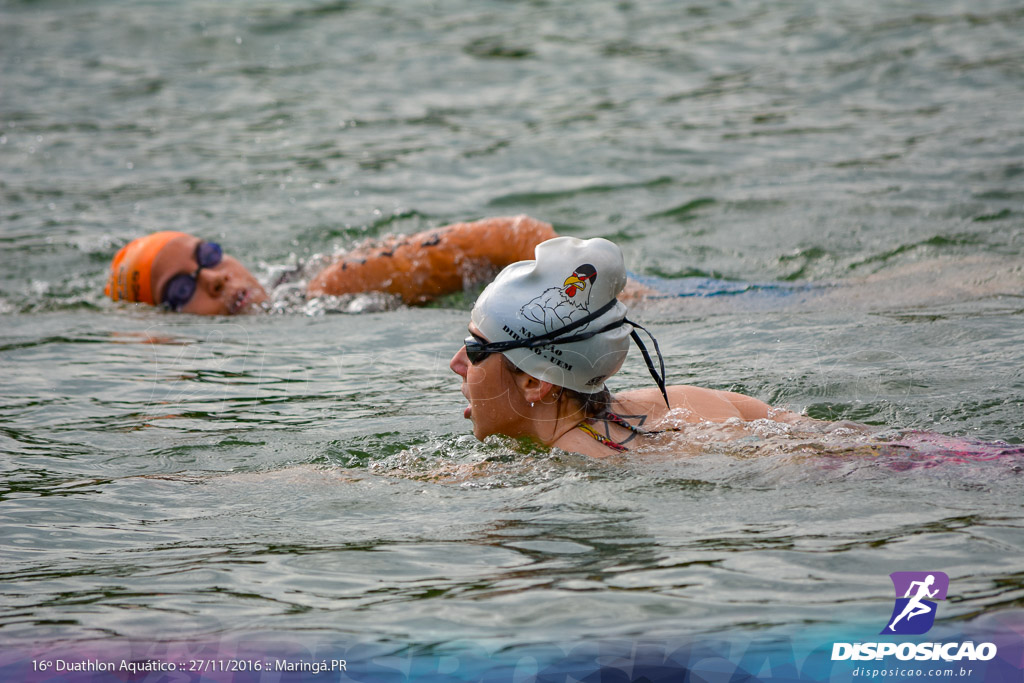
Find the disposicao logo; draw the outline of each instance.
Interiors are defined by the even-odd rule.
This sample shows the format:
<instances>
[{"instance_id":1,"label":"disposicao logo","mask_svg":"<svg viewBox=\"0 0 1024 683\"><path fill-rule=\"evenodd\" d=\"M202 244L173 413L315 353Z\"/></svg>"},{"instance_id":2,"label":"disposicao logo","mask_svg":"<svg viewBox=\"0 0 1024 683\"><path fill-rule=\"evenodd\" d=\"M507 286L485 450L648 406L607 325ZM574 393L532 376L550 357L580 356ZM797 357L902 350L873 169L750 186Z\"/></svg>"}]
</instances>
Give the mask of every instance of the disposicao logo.
<instances>
[{"instance_id":1,"label":"disposicao logo","mask_svg":"<svg viewBox=\"0 0 1024 683\"><path fill-rule=\"evenodd\" d=\"M895 572L890 575L896 594L895 605L887 626L879 633L884 634L917 635L923 634L930 630L934 623L937 605L933 600L945 600L948 591L949 579L945 573L936 571L929 572Z\"/></svg>"},{"instance_id":2,"label":"disposicao logo","mask_svg":"<svg viewBox=\"0 0 1024 683\"><path fill-rule=\"evenodd\" d=\"M934 624L937 606L936 600L945 600L949 586L949 578L945 573L936 571L923 572L895 572L890 575L895 591L895 602L892 613L880 635L920 635L929 631ZM987 661L995 657L998 651L994 643L975 643L967 641L962 643L956 642L903 642L833 643L832 660L880 660L892 655L900 660Z\"/></svg>"}]
</instances>

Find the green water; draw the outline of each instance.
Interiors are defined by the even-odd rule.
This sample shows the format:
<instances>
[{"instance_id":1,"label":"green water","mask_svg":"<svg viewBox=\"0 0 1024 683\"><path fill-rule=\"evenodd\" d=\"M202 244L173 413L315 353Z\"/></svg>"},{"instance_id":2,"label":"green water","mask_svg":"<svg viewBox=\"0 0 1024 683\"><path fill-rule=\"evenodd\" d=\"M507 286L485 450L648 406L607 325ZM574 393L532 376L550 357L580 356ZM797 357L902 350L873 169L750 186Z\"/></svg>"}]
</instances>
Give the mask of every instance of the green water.
<instances>
[{"instance_id":1,"label":"green water","mask_svg":"<svg viewBox=\"0 0 1024 683\"><path fill-rule=\"evenodd\" d=\"M750 434L739 440L707 428L684 433L666 449L605 463L471 436L449 359L463 339L472 293L433 307L339 316L293 305L286 313L205 320L110 304L101 295L108 260L125 240L157 229L179 229L216 239L265 278L279 265L346 248L362 239L489 215L528 213L571 235L609 237L622 245L631 271L671 279L694 276L799 286L792 293L650 300L635 312L660 340L672 381L735 390L823 419L858 421L892 438L910 429L980 440L1024 444L1024 49L1024 10L1012 2L459 2L0 2L0 557L0 643L115 638L211 639L244 632L278 631L310 638L442 643L469 638L505 643L709 633L863 622L880 629L891 607L890 571L941 569L953 582L941 618L954 621L1023 605L1021 461L873 456L857 450L875 436ZM649 384L642 362L631 357L613 389Z\"/></svg>"}]
</instances>

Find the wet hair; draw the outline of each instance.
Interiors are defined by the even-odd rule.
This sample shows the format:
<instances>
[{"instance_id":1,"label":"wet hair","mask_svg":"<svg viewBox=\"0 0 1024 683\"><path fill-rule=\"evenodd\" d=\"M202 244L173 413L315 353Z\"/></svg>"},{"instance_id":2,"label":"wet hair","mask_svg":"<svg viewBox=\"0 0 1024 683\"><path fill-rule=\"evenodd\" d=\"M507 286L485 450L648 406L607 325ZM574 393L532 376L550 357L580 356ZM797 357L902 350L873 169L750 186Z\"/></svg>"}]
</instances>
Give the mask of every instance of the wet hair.
<instances>
[{"instance_id":1,"label":"wet hair","mask_svg":"<svg viewBox=\"0 0 1024 683\"><path fill-rule=\"evenodd\" d=\"M613 397L610 391L605 387L594 393L586 393L563 387L558 387L559 391L558 399L559 403L564 399L575 401L580 407L585 419L600 417L606 413L612 405ZM525 373L503 354L499 354L505 367L513 374L521 374Z\"/></svg>"}]
</instances>

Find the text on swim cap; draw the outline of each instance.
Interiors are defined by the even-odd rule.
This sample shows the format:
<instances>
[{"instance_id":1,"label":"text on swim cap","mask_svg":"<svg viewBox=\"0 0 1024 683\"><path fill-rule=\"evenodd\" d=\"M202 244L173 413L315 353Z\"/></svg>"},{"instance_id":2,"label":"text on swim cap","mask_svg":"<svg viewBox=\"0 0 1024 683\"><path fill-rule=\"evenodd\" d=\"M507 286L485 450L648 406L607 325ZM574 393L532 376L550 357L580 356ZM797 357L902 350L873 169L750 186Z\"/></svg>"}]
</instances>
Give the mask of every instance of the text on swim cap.
<instances>
[{"instance_id":1,"label":"text on swim cap","mask_svg":"<svg viewBox=\"0 0 1024 683\"><path fill-rule=\"evenodd\" d=\"M540 356L552 364L569 372L573 370L573 365L566 362L555 356L562 356L562 351L558 349L555 345L551 344L544 346L530 349L537 355ZM517 341L521 341L524 339L530 339L534 337L526 328L521 328L519 333L514 331L506 325L503 325L503 331Z\"/></svg>"}]
</instances>

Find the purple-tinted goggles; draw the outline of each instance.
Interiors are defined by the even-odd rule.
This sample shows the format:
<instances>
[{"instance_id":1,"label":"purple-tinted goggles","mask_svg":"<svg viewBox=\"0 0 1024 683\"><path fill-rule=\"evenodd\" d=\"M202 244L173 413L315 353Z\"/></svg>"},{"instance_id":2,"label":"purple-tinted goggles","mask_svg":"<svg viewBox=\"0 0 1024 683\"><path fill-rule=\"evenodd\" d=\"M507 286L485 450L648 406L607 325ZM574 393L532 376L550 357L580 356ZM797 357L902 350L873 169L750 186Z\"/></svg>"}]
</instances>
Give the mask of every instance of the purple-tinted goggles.
<instances>
[{"instance_id":1,"label":"purple-tinted goggles","mask_svg":"<svg viewBox=\"0 0 1024 683\"><path fill-rule=\"evenodd\" d=\"M177 275L170 279L164 288L160 303L171 310L178 311L190 301L194 295L197 287L197 281L200 271L204 268L213 268L221 263L223 256L222 248L218 243L201 241L197 245L193 256L198 265L193 274L185 273Z\"/></svg>"}]
</instances>

